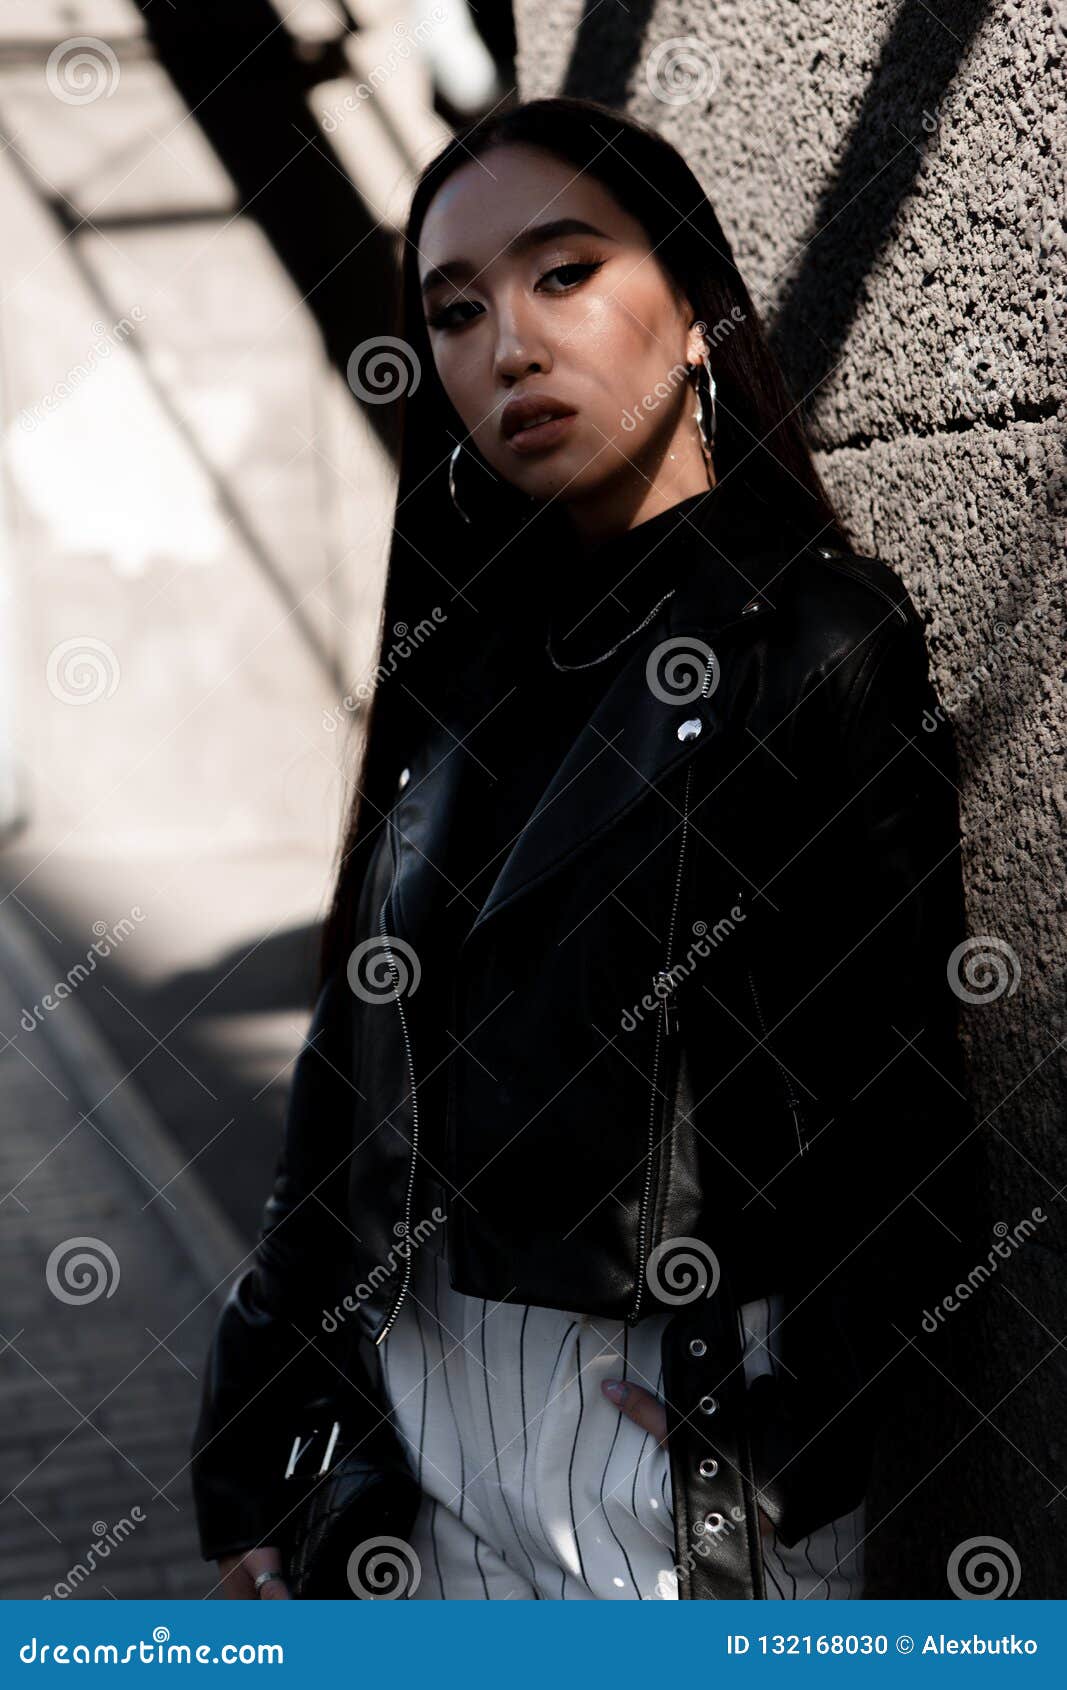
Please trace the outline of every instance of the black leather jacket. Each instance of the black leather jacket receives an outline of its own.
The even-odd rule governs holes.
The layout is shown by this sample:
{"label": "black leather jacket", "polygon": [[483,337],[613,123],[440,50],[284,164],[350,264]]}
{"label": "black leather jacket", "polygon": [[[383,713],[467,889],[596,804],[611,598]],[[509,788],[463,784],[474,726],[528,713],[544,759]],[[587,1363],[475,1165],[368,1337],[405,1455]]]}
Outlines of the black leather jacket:
{"label": "black leather jacket", "polygon": [[[205,1557],[276,1539],[278,1475],[293,1435],[293,1405],[315,1377],[336,1382],[329,1311],[359,1336],[365,1359],[345,1362],[375,1473],[403,1484],[408,1469],[367,1365],[407,1297],[412,1249],[443,1212],[451,1282],[466,1294],[637,1319],[671,1309],[662,1345],[680,1597],[764,1597],[756,1496],[787,1546],[854,1507],[866,1493],[875,1436],[924,1306],[955,1283],[952,1153],[974,1128],[964,1089],[950,968],[964,930],[954,741],[929,680],[922,623],[898,576],[878,560],[782,542],[699,566],[645,628],[508,856],[460,951],[452,1008],[459,1041],[448,1063],[444,1165],[426,1163],[419,1135],[420,999],[408,976],[440,891],[433,867],[451,821],[457,759],[447,755],[480,704],[456,690],[399,777],[393,813],[365,874],[357,940],[380,934],[397,968],[373,1004],[338,977],[323,988],[294,1078],[282,1155],[254,1261],[234,1286],[211,1345],[192,1472]],[[743,1385],[738,1309],[744,1301],[784,1291],[779,1375]],[[696,655],[680,700],[671,694],[664,664],[683,649]],[[695,1256],[715,1265],[710,1281],[677,1279],[668,1264]]]}

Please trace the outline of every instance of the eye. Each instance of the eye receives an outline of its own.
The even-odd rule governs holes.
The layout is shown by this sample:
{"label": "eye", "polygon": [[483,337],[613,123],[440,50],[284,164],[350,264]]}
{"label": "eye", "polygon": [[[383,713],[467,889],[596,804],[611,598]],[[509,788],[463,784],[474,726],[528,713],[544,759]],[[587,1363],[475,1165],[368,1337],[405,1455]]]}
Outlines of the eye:
{"label": "eye", "polygon": [[433,329],[445,330],[461,326],[472,319],[468,317],[456,323],[452,314],[463,306],[467,306],[473,309],[475,302],[471,301],[458,301],[440,309],[436,314],[427,317],[427,325]]}
{"label": "eye", "polygon": [[[603,266],[604,259],[586,261],[575,261],[556,266],[541,275],[538,286],[555,277],[563,278],[563,284],[560,288],[543,290],[558,295],[572,291]],[[474,301],[459,300],[441,308],[438,312],[427,318],[428,327],[443,331],[464,326],[473,317],[455,318],[454,313],[465,308],[478,312],[479,308]]]}
{"label": "eye", "polygon": [[601,268],[603,260],[577,261],[554,267],[539,279],[543,282],[554,276],[574,278],[566,283],[562,291],[567,292],[571,291],[583,281]]}

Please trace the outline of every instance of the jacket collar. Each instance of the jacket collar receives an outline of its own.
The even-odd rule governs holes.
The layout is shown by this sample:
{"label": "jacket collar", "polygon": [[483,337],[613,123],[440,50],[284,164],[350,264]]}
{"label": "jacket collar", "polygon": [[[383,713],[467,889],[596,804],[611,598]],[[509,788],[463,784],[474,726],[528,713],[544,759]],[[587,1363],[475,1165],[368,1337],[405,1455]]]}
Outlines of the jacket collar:
{"label": "jacket collar", "polygon": [[[776,593],[798,544],[770,520],[768,510],[729,508],[729,520],[718,520],[727,502],[713,503],[717,487],[690,517],[678,522],[672,544],[685,548],[675,592],[634,639],[633,647],[573,744],[506,858],[472,924],[472,933],[575,858],[724,729],[732,674],[746,632],[775,614]],[[486,697],[474,686],[457,686],[422,740],[393,813],[398,853],[397,910],[404,936],[414,945],[435,901],[450,890],[437,867],[453,816],[463,756],[462,743]],[[704,676],[708,650],[714,652],[709,696],[694,696]],[[668,664],[673,654],[681,694],[672,694]],[[678,737],[682,722],[701,724]]]}

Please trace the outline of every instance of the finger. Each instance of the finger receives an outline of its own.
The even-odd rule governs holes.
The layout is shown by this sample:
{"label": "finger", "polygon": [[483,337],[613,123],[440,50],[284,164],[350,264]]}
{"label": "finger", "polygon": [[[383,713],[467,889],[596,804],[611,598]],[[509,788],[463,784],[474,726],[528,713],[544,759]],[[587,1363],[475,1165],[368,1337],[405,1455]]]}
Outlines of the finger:
{"label": "finger", "polygon": [[[247,1559],[246,1566],[253,1582],[254,1594],[261,1600],[285,1599],[291,1595],[284,1579],[280,1552],[273,1546],[266,1546],[253,1552]],[[279,1575],[263,1581],[256,1590],[255,1579],[268,1572]]]}
{"label": "finger", "polygon": [[665,1406],[652,1393],[630,1381],[609,1379],[602,1382],[602,1389],[609,1399],[625,1414],[646,1431],[650,1433],[662,1444],[667,1441],[667,1423]]}
{"label": "finger", "polygon": [[[254,1599],[286,1597],[290,1594],[282,1576],[282,1565],[279,1550],[273,1546],[263,1546],[219,1561],[228,1595]],[[268,1571],[278,1574],[255,1588],[255,1581],[258,1576]]]}
{"label": "finger", "polygon": [[271,1599],[291,1599],[291,1594],[283,1578],[279,1576],[278,1578],[272,1578],[261,1585],[258,1593],[260,1600]]}

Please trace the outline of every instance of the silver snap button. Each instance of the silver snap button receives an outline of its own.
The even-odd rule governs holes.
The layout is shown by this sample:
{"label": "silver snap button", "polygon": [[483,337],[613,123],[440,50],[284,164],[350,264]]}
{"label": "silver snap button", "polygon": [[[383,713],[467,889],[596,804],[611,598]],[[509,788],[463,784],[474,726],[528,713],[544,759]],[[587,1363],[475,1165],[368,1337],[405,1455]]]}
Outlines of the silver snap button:
{"label": "silver snap button", "polygon": [[700,1338],[695,1338],[690,1341],[689,1348],[690,1354],[696,1357],[701,1357],[706,1354],[707,1348],[706,1342]]}
{"label": "silver snap button", "polygon": [[698,1405],[701,1412],[707,1415],[713,1415],[717,1410],[718,1406],[717,1399],[712,1395],[705,1395],[700,1400]]}
{"label": "silver snap button", "polygon": [[702,722],[696,718],[691,718],[681,723],[677,730],[677,738],[683,742],[697,737],[702,731]]}
{"label": "silver snap button", "polygon": [[399,777],[398,784],[401,789],[407,785],[410,778],[410,767],[405,767],[401,772]]}
{"label": "silver snap button", "polygon": [[698,1470],[699,1474],[702,1478],[709,1479],[716,1476],[719,1468],[719,1464],[717,1459],[708,1457],[701,1460]]}

